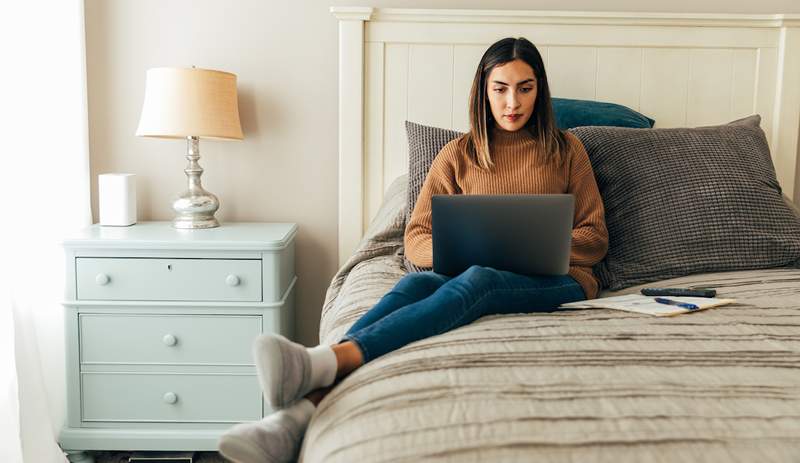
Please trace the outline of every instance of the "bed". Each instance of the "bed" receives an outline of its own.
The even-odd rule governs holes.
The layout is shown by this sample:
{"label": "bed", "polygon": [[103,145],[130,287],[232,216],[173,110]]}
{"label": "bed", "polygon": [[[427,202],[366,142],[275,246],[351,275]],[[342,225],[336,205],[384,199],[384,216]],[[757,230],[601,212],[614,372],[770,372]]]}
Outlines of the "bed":
{"label": "bed", "polygon": [[[307,430],[299,460],[307,462],[354,461],[800,461],[800,268],[771,268],[689,275],[600,293],[600,297],[634,293],[644,286],[712,287],[722,297],[738,299],[736,304],[668,319],[602,309],[487,317],[442,335],[415,342],[365,365],[341,382],[321,403]],[[645,111],[664,126],[694,126],[724,122],[759,111],[782,190],[797,201],[796,182],[799,93],[790,83],[800,81],[798,18],[780,15],[697,15],[376,9],[332,7],[340,22],[340,266],[326,294],[320,326],[320,342],[332,344],[407,272],[402,260],[407,186],[402,120],[410,119],[464,131],[457,100],[466,101],[465,86],[481,45],[506,35],[524,35],[547,50],[547,71],[565,82],[553,96],[613,100]],[[656,70],[676,61],[690,68],[670,81],[686,89],[680,103],[647,93],[664,80]],[[452,91],[434,96],[413,77],[424,67],[426,79],[445,79]],[[576,62],[587,62],[594,71],[590,83],[569,78]],[[628,94],[628,79],[636,81],[634,94]],[[640,65],[619,68],[619,62]]]}

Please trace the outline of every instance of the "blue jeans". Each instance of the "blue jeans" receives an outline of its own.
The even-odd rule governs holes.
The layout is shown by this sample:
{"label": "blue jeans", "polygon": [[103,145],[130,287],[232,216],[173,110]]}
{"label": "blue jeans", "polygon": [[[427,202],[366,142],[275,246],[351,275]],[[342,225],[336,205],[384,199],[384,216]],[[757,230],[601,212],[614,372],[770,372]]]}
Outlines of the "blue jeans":
{"label": "blue jeans", "polygon": [[475,265],[453,278],[430,271],[406,274],[378,303],[358,320],[348,331],[341,342],[349,340],[357,344],[362,352],[365,363],[414,341],[440,334],[470,323],[484,315],[497,314],[543,312],[552,311],[563,303],[587,299],[583,289],[570,275],[531,277]]}

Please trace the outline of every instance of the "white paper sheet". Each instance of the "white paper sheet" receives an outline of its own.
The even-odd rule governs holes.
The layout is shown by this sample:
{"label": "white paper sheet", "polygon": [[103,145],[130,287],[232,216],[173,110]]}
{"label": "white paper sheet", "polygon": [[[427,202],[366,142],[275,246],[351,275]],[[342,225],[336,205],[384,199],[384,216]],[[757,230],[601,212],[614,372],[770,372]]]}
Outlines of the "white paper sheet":
{"label": "white paper sheet", "polygon": [[683,303],[694,304],[699,309],[688,309],[678,306],[659,303],[655,301],[655,297],[633,294],[574,302],[563,304],[558,308],[574,309],[587,308],[603,308],[626,311],[658,316],[670,316],[690,312],[694,312],[705,309],[735,302],[736,300],[730,299],[695,297],[664,297],[667,299]]}

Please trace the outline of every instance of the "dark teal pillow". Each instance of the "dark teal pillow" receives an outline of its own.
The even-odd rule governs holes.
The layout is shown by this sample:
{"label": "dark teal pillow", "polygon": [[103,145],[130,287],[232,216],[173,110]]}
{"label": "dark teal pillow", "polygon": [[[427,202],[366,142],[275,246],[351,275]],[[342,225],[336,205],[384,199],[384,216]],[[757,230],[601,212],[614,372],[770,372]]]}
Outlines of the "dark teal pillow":
{"label": "dark teal pillow", "polygon": [[583,126],[608,126],[638,128],[652,128],[656,121],[625,106],[613,103],[559,98],[552,98],[552,104],[557,126],[563,130]]}

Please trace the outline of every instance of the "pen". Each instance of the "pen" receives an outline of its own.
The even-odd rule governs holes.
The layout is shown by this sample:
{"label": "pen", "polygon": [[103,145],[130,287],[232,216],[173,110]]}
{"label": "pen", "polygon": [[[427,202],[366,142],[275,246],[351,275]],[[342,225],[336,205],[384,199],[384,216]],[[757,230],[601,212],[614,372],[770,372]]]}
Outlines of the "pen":
{"label": "pen", "polygon": [[685,308],[690,310],[694,310],[698,309],[698,306],[694,304],[684,303],[664,298],[656,297],[655,300],[656,302],[669,305],[674,305]]}

